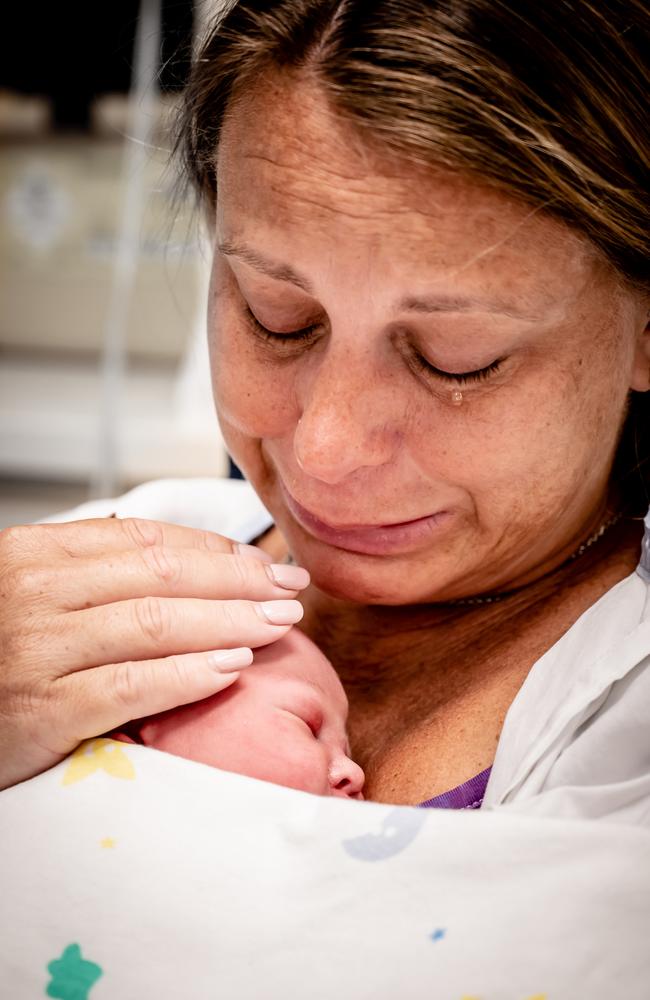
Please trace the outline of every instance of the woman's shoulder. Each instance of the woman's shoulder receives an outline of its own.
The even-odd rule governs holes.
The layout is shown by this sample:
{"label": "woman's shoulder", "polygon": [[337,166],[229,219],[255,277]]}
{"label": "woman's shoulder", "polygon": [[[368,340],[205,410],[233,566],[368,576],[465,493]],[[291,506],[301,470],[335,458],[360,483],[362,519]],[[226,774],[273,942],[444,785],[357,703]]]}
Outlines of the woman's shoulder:
{"label": "woman's shoulder", "polygon": [[[650,825],[650,741],[646,724],[650,711],[650,577],[647,544],[637,569],[602,596],[534,666],[507,714],[485,800],[486,806],[504,806],[539,815],[612,819],[625,823]],[[646,518],[646,542],[650,531]]]}
{"label": "woman's shoulder", "polygon": [[248,482],[239,479],[207,478],[165,479],[146,482],[117,497],[90,501],[45,519],[48,523],[106,517],[114,513],[119,517],[139,517],[217,532],[238,541],[246,541],[260,534],[271,525],[272,519]]}

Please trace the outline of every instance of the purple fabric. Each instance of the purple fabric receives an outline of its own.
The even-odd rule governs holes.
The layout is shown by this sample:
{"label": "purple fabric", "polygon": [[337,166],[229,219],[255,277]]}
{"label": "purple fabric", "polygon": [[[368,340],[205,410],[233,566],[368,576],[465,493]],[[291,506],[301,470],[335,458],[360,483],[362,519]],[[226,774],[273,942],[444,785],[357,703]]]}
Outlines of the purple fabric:
{"label": "purple fabric", "polygon": [[446,792],[420,803],[418,807],[425,808],[470,809],[477,809],[481,807],[491,770],[489,767],[462,784]]}

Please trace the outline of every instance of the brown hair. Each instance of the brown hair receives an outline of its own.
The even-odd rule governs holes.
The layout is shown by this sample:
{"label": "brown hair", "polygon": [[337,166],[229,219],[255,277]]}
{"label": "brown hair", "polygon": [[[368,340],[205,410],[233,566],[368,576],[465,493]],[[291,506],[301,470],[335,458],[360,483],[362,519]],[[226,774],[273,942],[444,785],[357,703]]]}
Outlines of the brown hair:
{"label": "brown hair", "polygon": [[[213,25],[198,56],[186,94],[180,144],[186,169],[202,201],[213,209],[216,198],[215,160],[223,118],[234,100],[267,69],[308,73],[320,86],[334,110],[356,125],[362,134],[419,164],[445,166],[471,175],[528,204],[549,211],[585,235],[624,280],[641,289],[650,289],[650,241],[647,222],[650,168],[648,105],[650,75],[644,54],[650,49],[650,15],[645,0],[375,0],[241,0],[230,4]],[[650,394],[633,392],[613,472],[632,513],[644,513],[650,501]]]}

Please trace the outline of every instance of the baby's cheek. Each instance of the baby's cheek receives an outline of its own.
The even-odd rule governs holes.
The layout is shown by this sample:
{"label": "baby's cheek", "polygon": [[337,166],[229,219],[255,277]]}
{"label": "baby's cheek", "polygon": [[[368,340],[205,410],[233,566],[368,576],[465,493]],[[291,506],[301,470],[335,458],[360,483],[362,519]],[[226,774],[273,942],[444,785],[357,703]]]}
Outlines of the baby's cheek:
{"label": "baby's cheek", "polygon": [[322,744],[312,737],[307,737],[295,745],[294,749],[288,756],[284,765],[284,779],[281,783],[293,788],[321,795],[329,794],[329,764],[328,757]]}

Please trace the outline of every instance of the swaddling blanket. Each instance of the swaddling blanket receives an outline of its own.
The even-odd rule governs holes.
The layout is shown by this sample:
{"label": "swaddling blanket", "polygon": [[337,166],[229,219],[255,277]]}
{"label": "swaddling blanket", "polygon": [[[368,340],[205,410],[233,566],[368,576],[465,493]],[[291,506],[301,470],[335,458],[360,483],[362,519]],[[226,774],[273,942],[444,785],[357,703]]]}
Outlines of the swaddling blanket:
{"label": "swaddling blanket", "polygon": [[0,915],[1,939],[0,996],[20,1000],[46,996],[80,1000],[397,1000],[647,1000],[650,971],[650,836],[646,830],[601,821],[553,819],[502,812],[422,810],[314,796],[220,771],[148,748],[100,739],[89,741],[54,769],[0,794]]}

